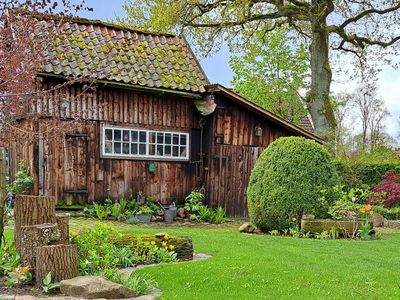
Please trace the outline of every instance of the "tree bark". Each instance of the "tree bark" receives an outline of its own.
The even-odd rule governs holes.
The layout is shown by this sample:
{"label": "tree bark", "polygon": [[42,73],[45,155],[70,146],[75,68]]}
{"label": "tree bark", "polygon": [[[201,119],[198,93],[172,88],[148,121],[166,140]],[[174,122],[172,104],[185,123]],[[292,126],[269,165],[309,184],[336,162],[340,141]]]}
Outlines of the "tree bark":
{"label": "tree bark", "polygon": [[60,234],[60,238],[57,242],[57,244],[69,244],[69,214],[57,214],[56,216],[56,220]]}
{"label": "tree bark", "polygon": [[[317,134],[326,139],[331,133],[332,135],[336,125],[334,114],[331,104],[329,95],[332,76],[329,59],[329,33],[326,27],[326,18],[334,8],[329,5],[331,1],[319,0],[312,1],[314,10],[312,13],[311,26],[312,41],[310,45],[311,88],[307,98],[307,105],[313,121]],[[314,17],[317,15],[321,17],[318,18]]]}
{"label": "tree bark", "polygon": [[21,262],[23,266],[32,266],[34,270],[35,268],[36,259],[35,254],[35,248],[48,245],[54,241],[60,239],[60,234],[56,223],[51,223],[47,224],[34,225],[26,226],[22,226],[21,229],[20,236],[23,243],[20,244],[20,249],[19,253],[21,258]]}
{"label": "tree bark", "polygon": [[18,253],[20,252],[22,239],[21,238],[21,227],[24,226],[37,225],[42,224],[55,223],[55,209],[56,201],[54,197],[41,196],[37,196],[17,195],[15,200],[14,211],[14,236],[15,246]]}
{"label": "tree bark", "polygon": [[79,276],[78,263],[78,258],[77,245],[69,245],[57,245],[38,247],[35,249],[36,255],[36,268],[35,270],[36,286],[42,286],[44,277],[50,272],[52,273],[52,282],[59,282],[63,280],[70,279]]}
{"label": "tree bark", "polygon": [[4,230],[4,217],[6,201],[7,192],[6,189],[6,174],[4,157],[4,153],[3,148],[0,148],[0,249],[2,246]]}

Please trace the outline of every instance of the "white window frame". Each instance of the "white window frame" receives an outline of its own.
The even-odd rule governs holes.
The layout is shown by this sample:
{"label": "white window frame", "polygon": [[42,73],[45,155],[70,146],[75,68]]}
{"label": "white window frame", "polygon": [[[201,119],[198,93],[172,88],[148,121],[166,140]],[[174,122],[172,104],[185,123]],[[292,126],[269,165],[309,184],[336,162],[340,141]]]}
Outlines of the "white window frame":
{"label": "white window frame", "polygon": [[[154,160],[177,161],[189,161],[190,157],[190,135],[188,132],[172,131],[156,130],[134,127],[128,127],[109,125],[102,125],[100,137],[101,143],[101,157],[108,158],[142,160]],[[138,144],[138,154],[131,154],[132,136],[132,131],[142,132],[146,132],[146,141],[141,143],[138,136],[137,146]],[[154,145],[154,147],[161,146],[163,147],[163,152],[165,155],[165,148],[171,145],[171,156],[159,155],[150,155],[150,145]],[[121,141],[115,141],[113,136],[111,141],[105,140],[106,136],[106,129],[117,130],[121,130]],[[121,153],[106,153],[106,143],[107,141],[112,143],[112,149],[114,149],[113,144],[117,142],[121,143]],[[123,131],[129,131],[129,142],[125,141],[129,144],[129,154],[123,154]],[[181,154],[181,147],[186,147],[186,156],[172,156],[174,146],[178,147],[178,154]],[[146,144],[146,154],[139,154],[139,144]],[[157,143],[157,133],[163,133],[164,139],[163,143]],[[156,143],[150,143],[150,133],[156,133]],[[171,144],[165,144],[165,134],[171,134]],[[173,135],[179,134],[179,139],[178,144],[173,144]],[[186,136],[186,145],[181,144],[181,136]]]}

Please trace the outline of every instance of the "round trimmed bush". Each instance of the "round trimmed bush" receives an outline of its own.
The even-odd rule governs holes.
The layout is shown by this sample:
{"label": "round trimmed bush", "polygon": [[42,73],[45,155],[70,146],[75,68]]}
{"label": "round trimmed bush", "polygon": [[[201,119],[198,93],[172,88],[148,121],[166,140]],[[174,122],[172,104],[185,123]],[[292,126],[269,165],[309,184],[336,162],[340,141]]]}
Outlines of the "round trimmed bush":
{"label": "round trimmed bush", "polygon": [[330,154],[323,146],[313,141],[300,137],[283,137],[273,142],[261,155],[257,161],[251,175],[247,191],[249,215],[252,223],[262,231],[289,229],[293,216],[298,220],[304,214],[314,214],[318,217],[326,216],[328,207],[336,200],[335,186],[339,185],[339,178]]}

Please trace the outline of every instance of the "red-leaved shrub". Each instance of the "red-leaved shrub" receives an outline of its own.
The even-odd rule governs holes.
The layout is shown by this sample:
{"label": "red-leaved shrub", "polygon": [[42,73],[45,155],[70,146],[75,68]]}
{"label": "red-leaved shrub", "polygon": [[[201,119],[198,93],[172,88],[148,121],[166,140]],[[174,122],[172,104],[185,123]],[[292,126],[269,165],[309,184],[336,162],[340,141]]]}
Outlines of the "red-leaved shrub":
{"label": "red-leaved shrub", "polygon": [[396,206],[400,206],[400,173],[392,172],[388,172],[383,175],[382,182],[376,186],[372,190],[372,194],[369,199],[369,202],[377,202],[382,199],[384,207],[389,208]]}

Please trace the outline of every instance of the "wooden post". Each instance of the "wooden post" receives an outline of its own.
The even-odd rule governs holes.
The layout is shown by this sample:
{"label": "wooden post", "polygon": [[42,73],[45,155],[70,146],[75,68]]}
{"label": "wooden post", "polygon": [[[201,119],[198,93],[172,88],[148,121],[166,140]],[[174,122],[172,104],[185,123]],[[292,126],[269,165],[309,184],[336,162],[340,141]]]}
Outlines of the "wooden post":
{"label": "wooden post", "polygon": [[57,214],[56,216],[56,220],[60,234],[60,238],[57,243],[58,244],[65,244],[65,245],[69,244],[69,219],[70,215],[68,214]]}
{"label": "wooden post", "polygon": [[43,196],[39,196],[17,195],[15,200],[14,211],[14,236],[15,246],[18,253],[20,252],[21,248],[21,227],[35,225],[51,223],[55,223],[55,209],[56,201],[54,197]]}
{"label": "wooden post", "polygon": [[79,276],[78,263],[78,258],[77,245],[71,245],[57,245],[38,247],[35,249],[36,255],[36,270],[35,268],[36,286],[42,286],[44,277],[50,272],[52,273],[52,282],[59,282],[63,280],[70,279]]}

